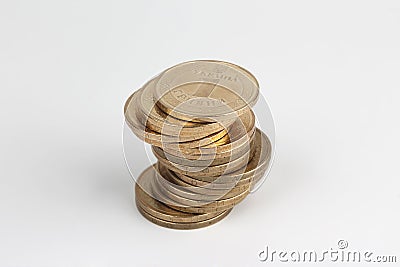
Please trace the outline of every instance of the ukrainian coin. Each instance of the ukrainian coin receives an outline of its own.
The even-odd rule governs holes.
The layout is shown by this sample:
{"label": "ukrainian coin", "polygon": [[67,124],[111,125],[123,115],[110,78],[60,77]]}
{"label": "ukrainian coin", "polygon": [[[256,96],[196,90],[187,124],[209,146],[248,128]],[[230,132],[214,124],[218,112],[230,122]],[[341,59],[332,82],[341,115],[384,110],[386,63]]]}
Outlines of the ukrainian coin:
{"label": "ukrainian coin", "polygon": [[137,113],[135,109],[138,97],[141,91],[139,90],[130,96],[126,102],[124,109],[126,122],[134,134],[142,140],[150,144],[160,147],[167,146],[171,149],[176,150],[182,149],[183,150],[187,150],[198,145],[203,144],[209,144],[216,140],[224,138],[224,136],[220,137],[215,135],[205,138],[201,140],[194,140],[190,137],[187,138],[179,136],[179,140],[184,141],[181,143],[173,143],[177,141],[177,137],[170,136],[161,134],[150,129],[140,122],[140,121],[137,117]]}
{"label": "ukrainian coin", "polygon": [[223,64],[227,65],[237,70],[237,71],[241,71],[243,74],[247,76],[249,80],[253,81],[257,88],[259,88],[259,84],[257,80],[253,74],[251,72],[244,68],[240,66],[233,63],[221,61],[215,60],[198,60],[200,61],[217,62],[215,63]]}
{"label": "ukrainian coin", "polygon": [[173,229],[186,230],[195,229],[209,226],[214,224],[218,222],[224,218],[230,213],[231,209],[223,211],[223,212],[216,216],[207,220],[196,222],[182,223],[166,221],[155,217],[151,215],[145,211],[139,206],[138,209],[141,214],[147,219],[155,224],[159,225],[160,226]]}
{"label": "ukrainian coin", "polygon": [[161,193],[177,203],[186,206],[199,206],[205,205],[208,203],[214,203],[222,201],[231,199],[245,192],[245,191],[249,191],[249,188],[240,192],[236,191],[230,192],[229,190],[226,194],[216,195],[196,195],[192,194],[189,198],[187,195],[182,195],[181,192],[177,195],[175,191],[168,190],[171,188],[166,188],[163,184],[156,181],[156,185],[160,193]]}
{"label": "ukrainian coin", "polygon": [[170,154],[188,159],[199,159],[199,158],[207,160],[217,158],[229,157],[234,154],[234,150],[247,149],[249,148],[249,143],[251,140],[255,130],[255,118],[254,114],[251,110],[247,110],[249,111],[243,114],[236,120],[232,126],[228,131],[228,135],[230,139],[230,142],[224,144],[212,143],[209,145],[194,149],[188,149],[180,143],[178,147],[174,144],[167,143],[162,147],[164,151]]}
{"label": "ukrainian coin", "polygon": [[189,166],[193,165],[203,167],[210,166],[214,166],[228,163],[229,162],[239,158],[240,157],[244,157],[249,156],[249,155],[251,151],[247,149],[245,150],[239,150],[227,157],[209,158],[211,159],[201,159],[201,156],[197,156],[200,158],[194,159],[187,159],[186,156],[176,156],[172,154],[170,154],[164,151],[159,147],[153,146],[152,148],[154,153],[168,160],[173,164],[175,164]]}
{"label": "ukrainian coin", "polygon": [[142,88],[138,99],[137,108],[139,109],[138,116],[141,120],[142,123],[152,130],[158,132],[168,135],[174,135],[179,134],[179,136],[190,136],[190,140],[200,139],[214,133],[223,132],[234,122],[234,119],[216,122],[206,123],[199,123],[188,121],[180,120],[173,117],[158,108],[154,100],[153,95],[151,90],[154,85],[155,80],[153,79]]}
{"label": "ukrainian coin", "polygon": [[242,180],[246,180],[248,178],[257,177],[257,174],[265,172],[269,165],[271,157],[271,153],[272,149],[270,141],[268,138],[261,130],[257,129],[255,139],[255,146],[254,144],[255,151],[254,156],[251,158],[246,166],[240,169],[234,171],[230,173],[224,173],[223,175],[215,177],[211,176],[202,175],[202,176],[187,175],[181,172],[176,172],[171,168],[172,171],[182,180],[190,184],[201,186],[207,185],[209,183],[235,183]]}
{"label": "ukrainian coin", "polygon": [[250,190],[247,190],[242,193],[231,198],[213,201],[211,202],[191,200],[187,199],[183,199],[179,202],[170,198],[164,193],[160,189],[157,185],[153,185],[153,192],[157,198],[158,198],[164,203],[170,207],[184,212],[195,213],[206,213],[223,211],[229,209],[230,209],[242,201],[248,194]]}
{"label": "ukrainian coin", "polygon": [[163,165],[168,166],[168,168],[174,171],[184,175],[200,177],[214,177],[218,176],[235,171],[242,168],[246,166],[251,158],[252,158],[256,151],[255,147],[250,147],[250,153],[246,154],[243,156],[236,159],[223,164],[210,166],[200,166],[190,165],[192,166],[183,165],[171,162],[168,158],[166,158],[164,154],[160,151],[153,149],[153,153],[156,157]]}
{"label": "ukrainian coin", "polygon": [[157,166],[158,171],[160,175],[156,175],[156,183],[163,192],[167,195],[173,200],[180,201],[175,198],[174,194],[179,198],[184,198],[193,200],[208,201],[213,201],[223,199],[227,199],[235,196],[242,193],[250,188],[250,182],[244,186],[234,187],[228,189],[214,190],[204,190],[200,193],[196,193],[192,191],[186,188],[188,187],[182,186],[175,182],[176,180],[171,177],[165,168],[160,167],[162,166]]}
{"label": "ukrainian coin", "polygon": [[260,171],[255,174],[251,176],[246,177],[234,182],[231,181],[226,183],[206,182],[192,178],[187,176],[183,179],[175,173],[164,166],[159,162],[157,166],[165,169],[166,174],[168,178],[172,180],[174,184],[176,184],[189,191],[199,194],[216,195],[220,195],[229,190],[236,188],[243,190],[249,187],[249,185],[252,186],[262,178],[265,172]]}
{"label": "ukrainian coin", "polygon": [[157,105],[165,112],[177,118],[188,120],[195,118],[201,118],[201,121],[210,120],[217,120],[221,118],[229,118],[232,113],[240,114],[244,109],[255,104],[258,98],[259,89],[257,84],[240,70],[231,65],[214,61],[193,61],[179,64],[165,71],[158,77],[154,92],[154,96],[157,101]]}
{"label": "ukrainian coin", "polygon": [[137,91],[131,95],[126,102],[124,108],[125,120],[127,124],[134,134],[140,139],[153,145],[160,146],[162,146],[161,137],[161,135],[152,131],[148,129],[142,124],[140,122],[137,118],[136,114],[134,107],[139,91]]}
{"label": "ukrainian coin", "polygon": [[152,195],[151,181],[153,180],[156,174],[155,169],[154,171],[155,166],[151,166],[145,170],[136,181],[135,189],[135,193],[137,204],[145,211],[151,215],[155,217],[166,221],[178,223],[189,223],[198,222],[210,219],[215,217],[221,214],[221,212],[213,213],[202,213],[198,214],[190,213],[186,213],[172,209],[156,199]]}

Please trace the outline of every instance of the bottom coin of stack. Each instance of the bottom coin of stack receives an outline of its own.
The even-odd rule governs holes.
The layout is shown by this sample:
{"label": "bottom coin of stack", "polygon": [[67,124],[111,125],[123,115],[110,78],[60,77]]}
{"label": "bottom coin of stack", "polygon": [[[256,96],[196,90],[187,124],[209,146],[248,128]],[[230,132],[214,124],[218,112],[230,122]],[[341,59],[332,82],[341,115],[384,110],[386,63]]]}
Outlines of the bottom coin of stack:
{"label": "bottom coin of stack", "polygon": [[204,227],[216,223],[227,215],[232,210],[230,209],[218,212],[202,213],[188,213],[173,209],[152,195],[154,184],[157,175],[154,164],[144,171],[138,179],[135,188],[136,198],[136,202],[138,209],[143,216],[152,222],[161,226],[176,229],[192,229]]}
{"label": "bottom coin of stack", "polygon": [[[155,152],[156,156],[159,157],[159,161],[145,170],[136,181],[135,191],[136,193],[136,202],[138,209],[143,216],[155,224],[165,227],[176,229],[192,229],[199,228],[211,225],[226,217],[235,205],[241,202],[249,193],[251,189],[264,175],[268,167],[271,157],[271,144],[267,136],[261,130],[256,129],[253,139],[253,144],[246,158],[245,166],[228,173],[224,173],[220,176],[192,175],[184,171],[182,172],[178,169],[172,168],[173,164],[163,158]],[[153,153],[157,148],[153,147]]]}

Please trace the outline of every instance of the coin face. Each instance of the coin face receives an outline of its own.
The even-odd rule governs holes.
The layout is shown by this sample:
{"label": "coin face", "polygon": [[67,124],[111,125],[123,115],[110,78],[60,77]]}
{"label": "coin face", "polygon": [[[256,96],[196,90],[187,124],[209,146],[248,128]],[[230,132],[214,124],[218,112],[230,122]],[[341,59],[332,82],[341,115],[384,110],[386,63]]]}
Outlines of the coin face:
{"label": "coin face", "polygon": [[233,65],[229,65],[224,63],[213,61],[194,61],[180,64],[169,69],[164,72],[158,77],[154,92],[154,96],[159,107],[165,112],[174,116],[174,117],[186,120],[194,120],[199,119],[203,121],[227,118],[235,113],[240,114],[245,108],[253,106],[258,99],[259,91],[258,85],[247,75]]}
{"label": "coin face", "polygon": [[239,71],[243,73],[243,75],[247,76],[248,79],[252,81],[253,81],[257,88],[259,88],[259,84],[255,76],[250,72],[246,69],[240,66],[233,63],[229,62],[214,60],[197,60],[199,61],[216,62],[214,63],[223,64],[229,66],[233,68],[237,71]]}

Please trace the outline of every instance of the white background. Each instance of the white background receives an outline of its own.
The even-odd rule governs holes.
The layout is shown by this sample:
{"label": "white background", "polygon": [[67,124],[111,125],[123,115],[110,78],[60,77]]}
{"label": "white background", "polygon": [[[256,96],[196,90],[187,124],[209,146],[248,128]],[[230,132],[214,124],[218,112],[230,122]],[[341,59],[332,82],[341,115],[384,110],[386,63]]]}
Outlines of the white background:
{"label": "white background", "polygon": [[[369,250],[382,255],[396,255],[400,262],[400,178],[399,174],[400,54],[400,1],[136,1],[55,1],[1,0],[0,5],[0,242],[0,266],[183,266],[207,264],[213,266],[265,266],[272,263],[258,261],[257,255],[266,245],[275,250],[325,250],[336,247],[339,239],[347,240],[351,250]],[[125,166],[122,150],[123,104],[128,96],[159,71],[182,61],[204,58],[226,60],[245,66],[256,75],[274,114],[277,133],[277,155],[271,173],[261,189],[237,206],[226,220],[208,228],[191,231],[175,231],[153,225],[140,216],[134,205],[133,183]]]}

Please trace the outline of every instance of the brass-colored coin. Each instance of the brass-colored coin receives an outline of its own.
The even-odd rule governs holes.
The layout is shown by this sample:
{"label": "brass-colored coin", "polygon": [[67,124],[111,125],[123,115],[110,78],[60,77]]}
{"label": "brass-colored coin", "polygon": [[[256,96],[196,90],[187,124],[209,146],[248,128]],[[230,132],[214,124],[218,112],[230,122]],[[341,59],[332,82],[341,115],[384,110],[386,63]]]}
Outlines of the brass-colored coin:
{"label": "brass-colored coin", "polygon": [[146,125],[150,130],[172,136],[179,134],[179,138],[185,136],[191,140],[195,140],[203,138],[212,134],[225,131],[226,135],[226,130],[236,119],[231,119],[222,121],[205,123],[198,123],[189,121],[179,120],[158,108],[154,100],[152,90],[156,79],[153,79],[145,85],[141,90],[138,100],[137,107],[139,111],[138,116],[142,123]]}
{"label": "brass-colored coin", "polygon": [[138,209],[139,211],[145,218],[153,223],[163,227],[169,228],[173,229],[184,230],[196,229],[209,226],[214,224],[218,222],[224,218],[230,213],[231,209],[225,211],[214,217],[207,220],[197,222],[183,223],[172,222],[163,220],[155,217],[151,215],[145,211],[139,206]]}
{"label": "brass-colored coin", "polygon": [[[162,146],[161,134],[155,132],[148,129],[142,124],[140,122],[137,118],[135,109],[131,107],[134,107],[135,100],[137,99],[138,93],[140,91],[137,91],[131,95],[126,102],[125,105],[124,109],[125,113],[125,121],[126,123],[134,134],[140,139],[148,143],[157,146]],[[166,140],[166,138],[163,139]]]}
{"label": "brass-colored coin", "polygon": [[[233,63],[229,62],[214,60],[206,60],[204,61],[215,62],[220,64],[224,64],[229,66],[233,68],[238,71],[242,72],[245,76],[247,76],[249,80],[253,81],[257,88],[259,88],[259,84],[256,78],[251,72],[244,68],[240,66]],[[201,61],[203,60],[198,60]]]}
{"label": "brass-colored coin", "polygon": [[[170,155],[169,153],[164,153],[164,151],[153,147],[153,151],[158,160],[168,167],[170,169],[176,172],[186,175],[200,177],[206,176],[209,177],[223,175],[221,174],[232,172],[236,170],[246,166],[248,163],[248,159],[251,159],[255,152],[255,149],[251,149],[255,143],[251,142],[246,143],[242,144],[243,148],[239,150],[238,149],[239,153],[235,153],[232,155],[228,154],[228,157],[221,157],[221,153],[213,155],[216,159],[203,159],[204,155],[202,155],[195,161],[186,159],[181,155],[180,157],[174,155],[170,158],[166,157]],[[181,164],[177,163],[177,158],[183,158],[183,163],[187,164]],[[221,164],[210,164],[213,160]],[[217,147],[217,151],[220,147],[226,146],[225,145]],[[239,138],[240,142],[244,139]],[[226,163],[220,163],[220,161],[224,162]],[[248,126],[246,130],[248,130]]]}
{"label": "brass-colored coin", "polygon": [[[186,140],[192,140],[192,138],[179,137],[179,140],[187,141],[181,143],[175,143],[178,138],[166,135],[161,135],[161,133],[155,132],[150,129],[144,125],[138,120],[136,108],[137,106],[138,97],[141,91],[137,91],[129,97],[125,105],[125,114],[126,122],[134,134],[142,140],[152,145],[160,147],[168,146],[171,149],[175,150],[179,149],[186,150],[196,146],[204,143],[207,144],[213,143],[214,139],[218,140],[218,136],[213,136],[205,138],[201,140],[188,141]],[[225,138],[223,137],[219,139]]]}
{"label": "brass-colored coin", "polygon": [[[228,88],[214,83],[200,82],[192,82],[190,83],[185,83],[174,88],[164,94],[157,102],[158,107],[166,113],[178,118],[193,121],[205,122],[214,120],[229,119],[237,115],[228,116],[236,112],[240,114],[242,110],[237,110],[236,104],[240,101],[245,104],[241,97]],[[215,116],[215,112],[210,110],[216,109],[217,106],[219,117]],[[232,104],[230,106],[226,104],[226,103]]]}
{"label": "brass-colored coin", "polygon": [[127,100],[125,104],[124,109],[125,120],[127,124],[134,134],[140,139],[148,143],[153,145],[162,147],[163,142],[161,141],[167,142],[169,138],[165,137],[161,140],[161,135],[149,129],[139,121],[137,117],[136,106],[137,100],[140,90],[138,90],[131,95]]}
{"label": "brass-colored coin", "polygon": [[185,206],[200,206],[204,205],[208,203],[213,203],[231,199],[249,190],[250,188],[246,190],[239,192],[238,191],[228,192],[224,195],[219,196],[211,195],[193,195],[193,194],[189,197],[186,195],[182,196],[182,194],[176,194],[175,190],[174,192],[166,188],[163,184],[156,181],[156,185],[159,191],[170,199],[176,202]]}
{"label": "brass-colored coin", "polygon": [[160,162],[164,165],[168,167],[168,169],[172,170],[177,173],[190,176],[201,177],[214,177],[226,174],[227,173],[233,172],[246,166],[257,150],[250,144],[249,149],[250,153],[245,154],[241,157],[223,164],[210,166],[197,166],[193,165],[189,166],[187,165],[183,165],[171,162],[168,158],[165,157],[165,154],[158,150],[153,149],[153,153]]}
{"label": "brass-colored coin", "polygon": [[248,112],[247,112],[238,117],[232,126],[228,131],[229,140],[230,142],[224,144],[220,144],[217,142],[212,143],[209,145],[194,149],[192,148],[187,149],[187,146],[183,146],[181,142],[178,147],[174,144],[165,143],[163,147],[162,147],[164,151],[168,153],[179,157],[183,157],[190,160],[204,159],[205,160],[230,157],[235,154],[235,150],[247,149],[255,131],[255,117],[253,112],[249,108]]}
{"label": "brass-colored coin", "polygon": [[[252,186],[257,182],[265,175],[266,169],[259,169],[258,171],[249,173],[244,173],[240,176],[232,176],[225,175],[217,178],[213,181],[207,182],[208,181],[203,181],[195,177],[192,177],[176,173],[170,170],[168,171],[170,172],[179,179],[178,184],[185,185],[181,183],[183,183],[202,188],[221,189],[228,189],[234,187],[247,186],[249,183]],[[193,190],[191,187],[187,190]]]}
{"label": "brass-colored coin", "polygon": [[[188,151],[170,148],[167,144],[163,146],[163,152],[173,156],[182,158],[189,161],[197,160],[205,160],[205,161],[221,159],[223,161],[227,162],[231,159],[236,159],[243,155],[249,151],[249,144],[254,143],[255,130],[255,126],[252,131],[245,136],[239,140],[234,141],[233,150],[228,150],[218,153],[214,149],[214,153],[206,154],[201,152],[203,148],[197,148],[197,151],[194,153],[195,149]],[[226,143],[220,146],[223,146],[230,143]]]}
{"label": "brass-colored coin", "polygon": [[204,60],[181,63],[165,71],[158,77],[154,92],[154,96],[157,101],[157,105],[165,112],[177,118],[188,120],[195,118],[201,118],[201,121],[214,120],[221,117],[226,118],[233,113],[241,114],[244,108],[254,105],[258,98],[259,91],[258,84],[254,83],[254,79],[251,78],[232,64],[226,64],[225,62],[209,61]]}
{"label": "brass-colored coin", "polygon": [[[154,82],[157,76],[149,81],[140,89],[141,93],[138,99],[137,108],[138,106],[138,112],[146,118],[151,118],[154,120],[161,120],[165,123],[168,123],[177,127],[195,127],[200,125],[196,122],[187,121],[178,119],[165,113],[160,109],[155,104],[152,92],[154,86]],[[155,131],[157,130],[152,129]]]}
{"label": "brass-colored coin", "polygon": [[212,158],[207,160],[207,156],[206,159],[202,159],[202,156],[197,156],[197,159],[187,159],[184,155],[180,156],[176,156],[172,154],[167,153],[159,147],[153,146],[152,148],[153,152],[163,158],[168,159],[171,163],[180,165],[191,166],[193,165],[201,167],[221,165],[237,159],[240,157],[244,157],[250,155],[250,150],[246,149],[239,150],[235,150],[233,154],[226,157],[220,157],[212,159]]}
{"label": "brass-colored coin", "polygon": [[218,184],[219,183],[237,183],[238,181],[245,180],[248,178],[257,177],[257,174],[264,173],[267,169],[270,163],[272,147],[269,139],[261,130],[257,129],[256,132],[254,149],[255,147],[255,153],[246,166],[230,173],[225,173],[224,175],[217,177],[209,176],[203,175],[205,176],[191,175],[193,176],[186,175],[181,172],[175,172],[175,170],[171,168],[180,179],[190,184],[200,186],[204,186],[210,183]]}
{"label": "brass-colored coin", "polygon": [[135,189],[135,194],[137,205],[141,207],[145,211],[151,215],[159,219],[171,222],[178,223],[191,223],[203,221],[208,220],[217,216],[221,214],[221,212],[211,213],[201,213],[197,214],[191,213],[187,213],[175,210],[167,206],[152,196],[152,182],[156,176],[155,166],[150,166],[140,175],[136,182]]}
{"label": "brass-colored coin", "polygon": [[[224,189],[217,190],[209,189],[208,190],[204,189],[201,193],[197,193],[187,189],[190,187],[195,187],[190,185],[186,186],[182,186],[177,183],[175,179],[170,176],[170,174],[164,166],[158,164],[157,167],[159,173],[156,177],[155,182],[164,193],[173,200],[179,202],[179,198],[184,198],[193,200],[206,201],[208,202],[223,199],[228,199],[240,194],[245,191],[250,189],[250,183],[248,183],[244,186],[241,186]],[[175,194],[177,197],[176,199]]]}
{"label": "brass-colored coin", "polygon": [[245,177],[235,182],[230,181],[226,183],[206,182],[189,177],[185,175],[185,179],[180,179],[184,176],[179,176],[175,173],[164,166],[160,163],[156,166],[162,167],[166,169],[167,176],[176,184],[184,188],[189,191],[199,194],[214,195],[220,195],[229,190],[234,188],[238,188],[243,190],[253,185],[261,179],[264,175],[265,171],[260,171],[250,176],[242,176]]}
{"label": "brass-colored coin", "polygon": [[172,199],[163,192],[160,189],[155,183],[152,188],[153,188],[153,192],[157,198],[161,199],[160,200],[171,208],[185,212],[194,213],[204,213],[217,212],[226,210],[230,209],[242,201],[248,194],[250,190],[247,190],[242,193],[231,198],[218,200],[210,202],[204,201],[199,201],[186,199],[182,198],[179,202]]}

